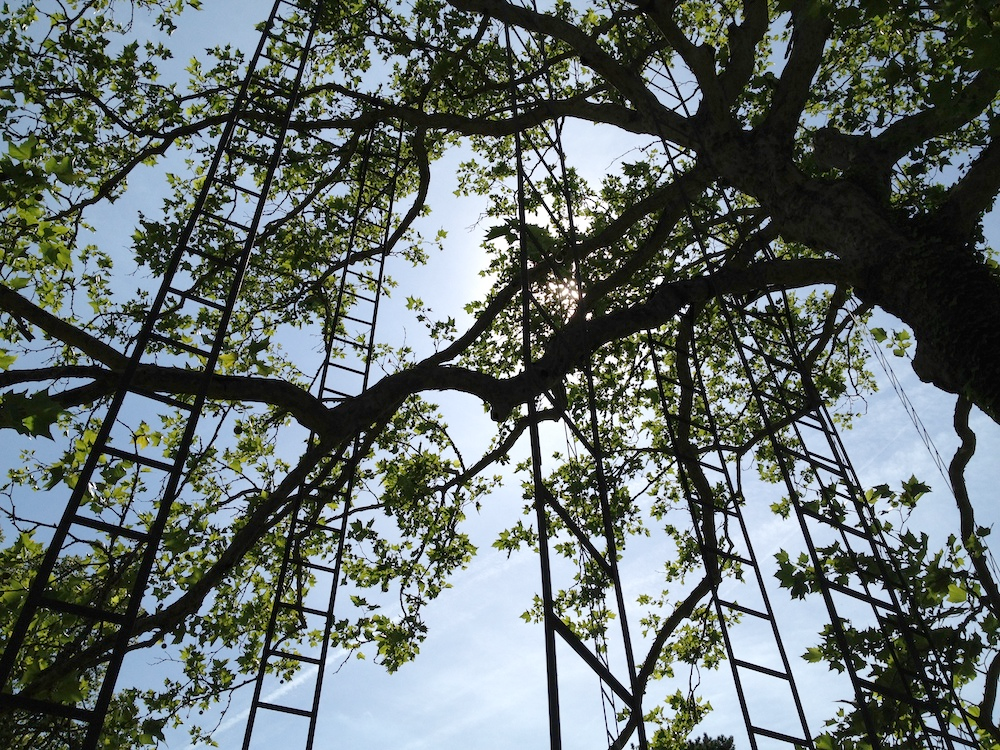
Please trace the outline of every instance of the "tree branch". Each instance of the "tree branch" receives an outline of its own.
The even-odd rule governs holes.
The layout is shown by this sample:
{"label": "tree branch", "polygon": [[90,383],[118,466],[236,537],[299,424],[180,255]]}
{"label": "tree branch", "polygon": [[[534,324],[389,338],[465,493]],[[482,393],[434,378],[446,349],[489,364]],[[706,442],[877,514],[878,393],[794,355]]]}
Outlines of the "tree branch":
{"label": "tree branch", "polygon": [[949,476],[955,496],[960,516],[961,542],[969,555],[979,581],[983,589],[983,597],[987,606],[994,616],[1000,618],[1000,591],[989,567],[977,529],[974,510],[969,497],[964,475],[966,467],[975,453],[976,437],[969,424],[972,403],[960,395],[956,403],[954,415],[954,428],[961,441],[949,466]]}
{"label": "tree branch", "polygon": [[815,12],[815,5],[807,0],[801,0],[792,11],[793,32],[789,44],[787,59],[771,99],[771,105],[760,129],[774,134],[789,145],[797,129],[810,93],[812,82],[822,62],[824,49],[833,27],[828,18]]}
{"label": "tree branch", "polygon": [[663,135],[686,145],[691,143],[693,134],[692,125],[688,120],[662,105],[643,82],[639,72],[621,63],[601,47],[596,40],[574,25],[550,15],[538,12],[500,0],[448,0],[456,9],[484,14],[503,22],[562,41],[577,53],[581,62],[596,73],[631,103],[635,112],[649,112],[658,123]]}
{"label": "tree branch", "polygon": [[727,109],[731,109],[745,88],[754,71],[758,57],[757,47],[769,29],[768,3],[764,0],[743,0],[744,23],[740,25],[730,24],[728,36],[729,61],[718,78],[722,96],[727,104]]}
{"label": "tree branch", "polygon": [[0,310],[4,310],[17,318],[27,320],[48,334],[113,369],[123,369],[127,362],[127,357],[115,349],[77,327],[44,310],[0,282]]}
{"label": "tree branch", "polygon": [[945,106],[934,106],[908,116],[891,124],[879,135],[873,139],[873,147],[879,151],[893,164],[922,143],[960,128],[979,116],[995,99],[1000,91],[1000,70],[983,70]]}
{"label": "tree branch", "polygon": [[979,227],[984,214],[993,208],[1000,190],[1000,144],[995,140],[991,140],[970,166],[965,174],[949,191],[946,199],[936,212],[941,217],[938,223],[963,239],[971,239]]}
{"label": "tree branch", "polygon": [[[635,700],[643,695],[656,666],[657,661],[669,637],[685,620],[689,619],[698,603],[712,590],[712,581],[706,575],[675,609],[659,629],[635,680]],[[621,750],[637,726],[638,721],[643,719],[640,711],[632,710],[629,715],[628,720],[615,742],[609,746],[609,750]]]}

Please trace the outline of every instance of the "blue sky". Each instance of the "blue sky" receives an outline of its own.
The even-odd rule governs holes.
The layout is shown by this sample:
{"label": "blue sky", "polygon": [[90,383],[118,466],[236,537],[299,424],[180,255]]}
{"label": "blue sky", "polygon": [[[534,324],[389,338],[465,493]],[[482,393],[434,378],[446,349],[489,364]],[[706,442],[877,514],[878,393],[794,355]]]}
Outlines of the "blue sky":
{"label": "blue sky", "polygon": [[[417,660],[390,677],[370,660],[349,659],[325,680],[319,747],[389,746],[402,750],[521,747],[527,750],[548,747],[541,629],[519,618],[539,586],[537,564],[530,554],[507,556],[489,547],[498,531],[521,516],[521,489],[515,484],[498,488],[468,526],[481,553],[427,612],[430,632]],[[423,335],[419,328],[399,326],[406,295],[418,296],[438,314],[463,318],[461,306],[487,287],[478,274],[482,257],[479,244],[485,225],[475,223],[485,207],[475,200],[456,198],[448,178],[435,181],[426,235],[443,226],[449,235],[444,252],[434,253],[425,269],[391,269],[401,283],[393,300],[383,307],[380,330],[389,340],[418,343]],[[886,483],[895,486],[914,473],[937,490],[920,509],[921,524],[943,537],[957,528],[957,513],[925,449],[892,390],[887,387],[870,399],[856,429],[842,435],[864,486]],[[206,2],[206,12],[190,16],[174,35],[181,48],[192,51],[227,40],[247,50],[257,41],[252,25],[265,16],[271,4],[265,0],[244,0],[235,14],[231,4]],[[570,658],[562,658],[566,747],[600,748],[604,736],[597,681]],[[998,521],[993,489],[1000,483],[1000,469],[994,458],[1000,443],[1000,429],[978,414],[973,425],[981,440],[968,485],[985,526]],[[957,442],[950,424],[953,399],[917,381],[904,360],[889,358],[947,462]],[[96,216],[98,242],[110,245],[131,234],[134,210],[150,210],[161,191],[162,169],[156,168],[131,181],[129,198]],[[461,444],[484,446],[495,430],[478,403],[463,395],[443,395],[437,400]],[[701,677],[716,710],[698,731],[736,735],[738,748],[747,748],[726,670]],[[634,592],[657,575],[663,552],[652,543],[624,562],[627,589]],[[214,737],[222,748],[241,746],[248,692],[239,695]],[[790,655],[795,661],[813,635],[795,626],[811,621],[816,612],[793,604],[785,610],[790,627]],[[784,530],[765,513],[758,514],[757,556],[768,559],[783,541]],[[299,747],[288,725],[262,725],[255,747]],[[825,713],[832,698],[819,688],[827,677],[803,667],[809,677],[811,712]],[[595,172],[608,166],[626,147],[597,140],[585,146],[595,156]],[[455,160],[437,165],[439,174],[454,173]],[[758,509],[766,509],[771,491],[762,489]],[[170,747],[186,747],[183,735],[172,735]],[[882,319],[877,323],[891,329],[892,321]]]}

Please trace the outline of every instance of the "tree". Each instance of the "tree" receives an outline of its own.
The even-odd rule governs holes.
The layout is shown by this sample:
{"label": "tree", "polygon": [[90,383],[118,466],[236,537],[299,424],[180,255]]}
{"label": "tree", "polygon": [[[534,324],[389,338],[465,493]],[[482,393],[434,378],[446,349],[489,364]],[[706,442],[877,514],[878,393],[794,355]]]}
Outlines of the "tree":
{"label": "tree", "polygon": [[[821,399],[830,406],[868,383],[859,320],[875,308],[898,317],[907,329],[882,335],[903,351],[912,335],[914,371],[957,399],[956,428],[964,443],[951,467],[962,524],[949,548],[935,554],[924,538],[898,528],[898,540],[914,573],[934,582],[925,605],[935,623],[963,622],[962,680],[985,676],[986,688],[964,715],[998,743],[995,705],[1000,597],[961,474],[975,446],[968,420],[973,407],[1000,423],[1000,278],[983,222],[1000,188],[1000,148],[995,141],[1000,70],[999,10],[993,3],[907,0],[552,3],[539,7],[496,0],[415,0],[327,6],[275,193],[283,211],[263,231],[229,334],[230,347],[208,392],[209,430],[193,446],[186,498],[177,504],[148,588],[157,603],[137,621],[135,648],[165,644],[182,666],[164,689],[120,692],[107,731],[153,744],[164,724],[252,679],[287,519],[306,476],[314,479],[303,501],[319,510],[329,504],[343,447],[361,440],[361,475],[388,527],[353,526],[344,576],[364,588],[398,591],[399,615],[374,604],[338,630],[340,644],[356,650],[371,642],[390,670],[416,655],[423,632],[421,611],[474,552],[461,526],[466,511],[486,500],[492,473],[530,426],[525,405],[549,393],[555,408],[586,413],[582,369],[592,360],[602,441],[621,497],[646,476],[655,514],[639,519],[635,497],[620,506],[617,532],[624,538],[651,525],[674,527],[679,479],[649,387],[652,363],[640,353],[645,330],[655,329],[680,342],[686,330],[709,353],[710,391],[719,404],[747,403],[746,384],[726,381],[728,352],[711,350],[723,298],[758,299],[771,289],[790,293],[795,330]],[[150,299],[128,270],[162,274],[242,75],[243,54],[221,45],[177,73],[170,63],[170,34],[202,3],[161,0],[67,0],[56,5],[5,2],[0,97],[7,154],[0,161],[3,428],[14,435],[56,439],[55,449],[29,449],[5,486],[4,624],[10,627],[44,546],[46,526],[25,511],[25,491],[72,487]],[[488,198],[481,245],[492,289],[466,309],[473,319],[464,333],[413,298],[409,306],[435,351],[386,346],[378,355],[384,374],[362,395],[330,407],[311,394],[312,363],[276,343],[291,330],[314,331],[335,307],[344,229],[358,189],[342,179],[358,170],[368,133],[385,153],[397,131],[402,133],[397,193],[407,200],[392,253],[415,264],[428,263],[434,244],[418,234],[434,164],[450,149],[465,149],[459,189]],[[512,187],[516,137],[567,123],[612,130],[636,145],[635,155],[591,180],[576,165],[546,181],[530,210],[572,195],[580,226],[568,239],[555,220],[518,221]],[[140,217],[128,259],[87,239],[93,213],[122,198],[159,163],[170,171],[162,215]],[[84,695],[102,655],[98,637],[84,659],[67,657],[78,645],[57,639],[19,679],[19,690]],[[497,423],[496,440],[479,459],[463,456],[426,393],[458,391],[478,398]],[[520,367],[517,250],[532,235],[531,281],[566,325],[540,337],[532,364]],[[725,427],[737,454],[757,454],[765,474],[774,467],[752,411],[734,412]],[[196,389],[189,370],[151,361],[136,374],[145,389],[184,399]],[[99,490],[108,506],[126,511],[142,480],[113,463],[103,468]],[[181,439],[175,415],[165,410],[131,435],[168,455]],[[700,566],[689,529],[676,532],[681,555],[667,564],[675,581]],[[900,492],[878,487],[873,501],[908,511],[924,492],[913,483]],[[717,647],[685,652],[675,639],[663,644],[662,661],[718,661]],[[587,467],[567,460],[550,478],[568,492],[585,485]],[[651,624],[694,603],[653,591]],[[278,448],[303,427],[316,435],[316,447],[291,458]],[[497,541],[507,551],[535,543],[532,529],[519,523]],[[796,596],[810,589],[809,572],[789,562],[782,574]],[[691,729],[698,710],[675,707],[661,722]],[[197,338],[203,321],[177,315],[175,335]],[[513,62],[507,55],[505,28],[526,39]],[[568,252],[584,285],[567,295]],[[88,577],[62,570],[62,584],[86,591]],[[694,257],[698,238],[711,237],[710,264]],[[332,542],[311,542],[310,554],[330,554]],[[111,562],[79,559],[82,572]],[[839,658],[822,643],[816,658]]]}
{"label": "tree", "polygon": [[686,746],[687,750],[735,750],[735,745],[732,737],[726,737],[721,735],[713,738],[707,734],[703,734],[702,737],[688,741]]}

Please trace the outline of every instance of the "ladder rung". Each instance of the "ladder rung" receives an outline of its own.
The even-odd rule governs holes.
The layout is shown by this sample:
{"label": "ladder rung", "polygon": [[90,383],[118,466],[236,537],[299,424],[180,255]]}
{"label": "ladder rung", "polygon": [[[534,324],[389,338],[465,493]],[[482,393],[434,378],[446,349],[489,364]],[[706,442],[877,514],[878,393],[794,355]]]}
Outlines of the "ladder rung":
{"label": "ladder rung", "polygon": [[768,667],[737,659],[733,660],[734,665],[771,676],[780,679],[788,681],[790,678],[788,674]]}
{"label": "ladder rung", "polygon": [[[311,570],[315,570],[326,573],[335,573],[336,571],[334,567],[306,561],[308,562],[302,563],[302,567]],[[322,526],[318,524],[313,524],[312,527],[320,528],[324,530],[335,531],[339,532],[339,529],[334,529],[328,526]]]}
{"label": "ladder rung", "polygon": [[126,616],[112,612],[88,605],[84,605],[68,602],[48,596],[42,596],[41,603],[48,609],[78,616],[87,619],[114,623],[120,625],[126,623]]}
{"label": "ladder rung", "polygon": [[790,735],[751,725],[748,729],[752,733],[798,746],[805,747],[811,746],[811,742],[806,739],[796,738]]}
{"label": "ladder rung", "polygon": [[[305,525],[304,529],[298,529],[297,533],[307,534],[320,533],[327,535],[340,533],[340,526],[332,526],[320,520],[316,520]],[[302,566],[329,571],[333,569],[320,563],[306,561]]]}
{"label": "ladder rung", "polygon": [[151,334],[150,339],[172,347],[186,351],[194,355],[209,358],[210,352],[198,348],[192,345],[169,338],[160,334]]}
{"label": "ladder rung", "polygon": [[328,613],[319,609],[303,606],[305,605],[294,604],[286,602],[279,602],[280,606],[299,613],[308,614],[324,617],[327,617]]}
{"label": "ladder rung", "polygon": [[800,503],[801,509],[803,514],[845,533],[852,535],[863,540],[872,541],[865,533],[851,526],[849,526],[824,515],[819,511]]}
{"label": "ladder rung", "polygon": [[376,284],[378,280],[377,278],[368,274],[363,273],[359,272],[351,272],[360,280],[373,284]]}
{"label": "ladder rung", "polygon": [[710,463],[705,460],[699,459],[695,462],[702,468],[719,473],[724,473],[725,469],[714,464]]}
{"label": "ladder rung", "polygon": [[261,193],[255,190],[246,187],[237,183],[233,179],[217,176],[215,181],[225,186],[258,199],[261,197]]}
{"label": "ladder rung", "polygon": [[120,536],[137,541],[144,541],[148,540],[149,536],[146,532],[142,532],[108,523],[104,521],[83,516],[77,514],[72,517],[74,523],[113,535]]}
{"label": "ladder rung", "polygon": [[282,706],[277,704],[261,701],[257,705],[261,708],[283,713],[291,714],[308,718],[312,716],[312,712],[308,710],[287,706]]}
{"label": "ladder rung", "polygon": [[148,391],[139,389],[135,389],[133,392],[147,398],[190,412],[193,408],[192,404],[180,400],[171,396],[165,394],[161,394],[154,391]]}
{"label": "ladder rung", "polygon": [[713,504],[712,508],[712,512],[716,514],[720,514],[724,516],[738,520],[741,516],[740,507],[731,503],[727,503],[724,505],[720,506]]}
{"label": "ladder rung", "polygon": [[723,607],[741,612],[741,613],[756,617],[760,619],[769,620],[771,619],[767,613],[744,606],[737,603],[719,599],[719,605]]}
{"label": "ladder rung", "polygon": [[802,412],[803,408],[808,405],[803,394],[796,391],[792,391],[781,386],[777,386],[770,392],[762,388],[758,388],[758,393],[763,399],[772,404],[775,404],[790,414],[797,414]]}
{"label": "ladder rung", "polygon": [[225,149],[226,153],[237,157],[241,160],[247,163],[265,167],[270,164],[270,156],[263,157],[249,152],[232,145],[228,145]]}
{"label": "ladder rung", "polygon": [[349,293],[356,299],[371,303],[375,303],[375,298],[360,293],[354,290],[350,290]]}
{"label": "ladder rung", "polygon": [[358,341],[340,336],[333,336],[332,338],[333,340],[352,347],[356,349],[362,350],[366,349],[366,344],[357,342]]}
{"label": "ladder rung", "polygon": [[269,656],[275,656],[284,659],[318,665],[322,661],[319,658],[300,654],[295,654],[280,650],[274,649],[269,651]]}
{"label": "ladder rung", "polygon": [[844,467],[834,460],[819,455],[810,451],[800,451],[792,448],[786,445],[778,445],[777,449],[798,459],[814,467],[822,468],[837,477],[847,481],[847,476]]}
{"label": "ladder rung", "polygon": [[[308,26],[300,21],[295,21],[276,13],[273,20],[281,22],[281,24],[304,31],[308,31]],[[281,41],[287,44],[293,44],[287,39],[281,37]],[[276,34],[270,34],[273,38],[278,38]]]}
{"label": "ladder rung", "polygon": [[174,469],[173,465],[168,463],[137,454],[133,452],[123,450],[106,444],[102,452],[115,457],[169,473]]}
{"label": "ladder rung", "polygon": [[730,560],[752,567],[755,567],[753,563],[750,559],[728,552],[718,550],[717,552],[718,556]]}
{"label": "ladder rung", "polygon": [[261,56],[271,62],[297,72],[300,66],[299,60],[290,60],[275,56],[267,51],[262,51]]}
{"label": "ladder rung", "polygon": [[261,92],[269,92],[277,96],[290,100],[294,92],[293,86],[283,84],[294,83],[283,79],[279,84],[279,81],[270,76],[261,75],[260,72],[254,72],[251,77],[252,81],[253,96],[257,95]]}
{"label": "ladder rung", "polygon": [[368,320],[362,319],[346,314],[341,317],[345,320],[348,320],[357,324],[366,326],[370,328],[374,325],[372,322]]}
{"label": "ladder rung", "polygon": [[938,728],[924,726],[927,733],[936,737],[945,737],[956,743],[969,747],[978,749],[982,748],[982,744],[977,741],[969,739],[963,736],[950,731],[944,731]]}
{"label": "ladder rung", "polygon": [[827,584],[830,588],[856,600],[863,601],[873,606],[895,613],[899,613],[899,608],[895,604],[878,599],[864,592],[857,591],[848,587],[827,579]]}
{"label": "ladder rung", "polygon": [[283,110],[273,110],[265,107],[255,108],[244,106],[241,110],[240,127],[260,139],[254,145],[266,145],[259,142],[265,139],[273,142],[267,158],[260,161],[260,165],[265,166],[269,165],[279,142],[280,133],[275,133],[265,129],[268,125],[281,129],[279,125],[267,119],[260,119],[256,117],[249,118],[245,115],[256,115],[262,118],[275,118],[280,120],[284,115]]}
{"label": "ladder rung", "polygon": [[354,373],[358,375],[364,376],[365,372],[349,366],[333,362],[330,362],[329,365],[336,368]]}
{"label": "ladder rung", "polygon": [[234,269],[238,264],[240,254],[238,253],[229,258],[225,258],[202,250],[189,244],[185,247],[188,252],[197,256],[203,258],[212,263],[229,267]]}
{"label": "ladder rung", "polygon": [[249,227],[231,219],[215,214],[207,212],[204,212],[201,217],[211,221],[215,221],[238,230],[245,233],[249,233]]}
{"label": "ladder rung", "polygon": [[336,394],[333,398],[335,400],[341,400],[354,397],[355,394],[352,394],[328,387],[323,388],[324,393]]}
{"label": "ladder rung", "polygon": [[188,291],[184,291],[173,287],[169,287],[167,292],[172,293],[207,307],[210,307],[223,312],[225,309],[225,305],[221,303],[213,301],[192,293]]}
{"label": "ladder rung", "polygon": [[797,421],[800,425],[805,426],[824,433],[832,432],[833,428],[828,426],[824,420],[815,412],[810,412],[800,415]]}

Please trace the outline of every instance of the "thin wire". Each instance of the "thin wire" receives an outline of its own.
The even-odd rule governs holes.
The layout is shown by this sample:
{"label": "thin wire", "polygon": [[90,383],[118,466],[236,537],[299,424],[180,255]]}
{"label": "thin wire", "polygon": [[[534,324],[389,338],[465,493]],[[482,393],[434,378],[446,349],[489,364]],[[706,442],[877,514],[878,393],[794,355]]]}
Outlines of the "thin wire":
{"label": "thin wire", "polygon": [[892,368],[880,345],[866,324],[852,310],[849,314],[863,333],[870,344],[869,348],[878,362],[893,388],[937,468],[953,497],[955,491],[949,475],[948,468],[925,425]]}

